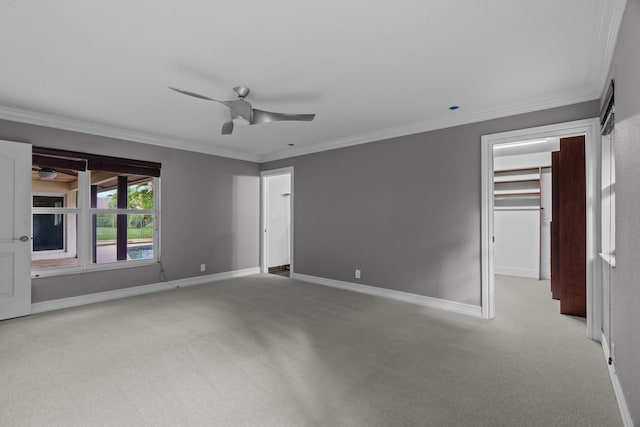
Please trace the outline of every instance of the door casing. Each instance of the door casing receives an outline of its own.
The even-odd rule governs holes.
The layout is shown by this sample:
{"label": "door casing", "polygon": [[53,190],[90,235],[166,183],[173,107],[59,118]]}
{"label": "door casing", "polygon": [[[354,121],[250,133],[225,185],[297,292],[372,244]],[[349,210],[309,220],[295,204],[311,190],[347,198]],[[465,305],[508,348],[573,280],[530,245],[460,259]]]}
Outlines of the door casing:
{"label": "door casing", "polygon": [[493,238],[493,146],[497,144],[554,137],[585,136],[585,158],[587,218],[586,259],[587,269],[587,337],[599,342],[601,338],[602,318],[602,274],[599,260],[600,234],[601,227],[600,220],[600,145],[599,120],[594,118],[486,135],[481,136],[481,297],[482,317],[489,319],[495,318],[495,290],[493,264],[494,253]]}
{"label": "door casing", "polygon": [[281,175],[289,174],[291,181],[290,212],[290,232],[289,236],[290,240],[290,274],[294,274],[294,209],[295,197],[294,174],[294,167],[290,166],[261,172],[261,225],[260,229],[261,253],[261,273],[268,273],[267,244],[266,228],[267,220],[267,200],[266,196],[267,192],[267,177]]}

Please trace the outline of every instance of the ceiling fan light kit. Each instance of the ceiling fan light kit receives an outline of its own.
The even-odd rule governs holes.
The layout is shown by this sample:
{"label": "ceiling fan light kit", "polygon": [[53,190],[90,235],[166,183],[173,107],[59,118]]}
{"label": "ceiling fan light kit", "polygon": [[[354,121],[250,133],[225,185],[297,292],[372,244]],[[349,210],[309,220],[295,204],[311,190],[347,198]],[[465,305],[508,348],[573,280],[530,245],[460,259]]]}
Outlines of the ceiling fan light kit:
{"label": "ceiling fan light kit", "polygon": [[315,118],[315,114],[295,114],[272,112],[253,108],[251,104],[244,99],[250,94],[250,88],[243,86],[238,86],[233,88],[233,90],[239,98],[235,100],[225,101],[211,98],[192,92],[172,87],[168,88],[182,94],[205,100],[212,101],[222,104],[228,107],[230,112],[230,120],[224,123],[221,130],[221,135],[230,135],[233,131],[234,127],[234,123],[248,125],[252,125],[280,121],[311,121]]}
{"label": "ceiling fan light kit", "polygon": [[57,176],[57,172],[51,169],[47,168],[43,168],[37,171],[39,177],[43,180],[52,180],[56,178]]}

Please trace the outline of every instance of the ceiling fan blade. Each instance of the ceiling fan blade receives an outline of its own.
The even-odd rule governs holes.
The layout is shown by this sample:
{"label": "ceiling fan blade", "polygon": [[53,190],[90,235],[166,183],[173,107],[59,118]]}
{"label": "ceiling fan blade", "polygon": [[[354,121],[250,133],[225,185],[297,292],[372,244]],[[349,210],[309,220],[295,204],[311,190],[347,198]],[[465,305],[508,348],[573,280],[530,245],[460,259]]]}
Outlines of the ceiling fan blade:
{"label": "ceiling fan blade", "polygon": [[216,102],[220,102],[225,103],[212,98],[211,98],[192,92],[175,88],[173,87],[167,87],[170,89],[179,93],[190,96],[206,100],[208,100]]}
{"label": "ceiling fan blade", "polygon": [[72,176],[78,176],[78,173],[75,171],[68,169],[64,169],[57,168],[55,171],[62,174]]}
{"label": "ceiling fan blade", "polygon": [[251,124],[256,124],[267,123],[277,121],[311,121],[315,118],[315,114],[295,114],[283,113],[271,112],[257,109],[253,108],[253,115]]}
{"label": "ceiling fan blade", "polygon": [[225,122],[222,127],[222,135],[229,135],[232,133],[234,126],[234,125],[233,121],[227,121],[229,122]]}

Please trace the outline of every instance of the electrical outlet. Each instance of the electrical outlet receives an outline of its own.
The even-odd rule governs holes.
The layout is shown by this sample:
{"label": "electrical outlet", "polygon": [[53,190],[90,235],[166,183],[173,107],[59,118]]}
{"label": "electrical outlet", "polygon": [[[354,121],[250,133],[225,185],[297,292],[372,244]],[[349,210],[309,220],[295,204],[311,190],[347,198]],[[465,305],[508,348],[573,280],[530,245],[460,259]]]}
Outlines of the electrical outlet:
{"label": "electrical outlet", "polygon": [[205,272],[206,268],[206,265],[205,264],[201,264],[200,266],[200,270],[201,272]]}
{"label": "electrical outlet", "polygon": [[356,279],[360,279],[361,277],[361,271],[360,269],[356,269],[355,272],[355,277]]}

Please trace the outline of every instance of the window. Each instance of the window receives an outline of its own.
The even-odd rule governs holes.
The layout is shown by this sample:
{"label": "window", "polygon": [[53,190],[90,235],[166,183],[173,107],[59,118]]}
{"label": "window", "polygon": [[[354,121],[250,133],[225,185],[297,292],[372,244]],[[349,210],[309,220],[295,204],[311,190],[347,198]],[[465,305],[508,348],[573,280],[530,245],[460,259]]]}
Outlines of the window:
{"label": "window", "polygon": [[616,195],[615,186],[616,181],[615,168],[615,154],[614,149],[615,130],[607,134],[602,136],[601,143],[601,209],[601,257],[609,264],[615,268],[615,252],[616,248],[615,235]]}
{"label": "window", "polygon": [[55,173],[34,163],[32,175],[32,269],[42,269],[58,267],[72,267],[78,265],[77,248],[77,227],[78,211],[77,204],[78,172],[65,169]]}
{"label": "window", "polygon": [[95,248],[93,252],[93,262],[98,264],[124,260],[153,259],[154,255],[155,205],[153,177],[130,174],[126,175],[101,171],[91,171],[92,240]]}
{"label": "window", "polygon": [[[33,252],[52,251],[65,250],[65,227],[64,214],[60,213],[49,213],[47,214],[37,214],[33,216]],[[33,207],[60,208],[64,208],[64,196],[33,195]]]}
{"label": "window", "polygon": [[155,163],[34,147],[32,179],[32,271],[35,276],[127,266],[158,261],[158,196],[160,165]]}
{"label": "window", "polygon": [[600,120],[602,137],[601,142],[601,227],[601,250],[600,255],[611,267],[615,267],[615,253],[616,247],[615,234],[616,202],[615,204],[616,191],[615,186],[616,182],[615,147],[615,83],[612,79],[601,109]]}

